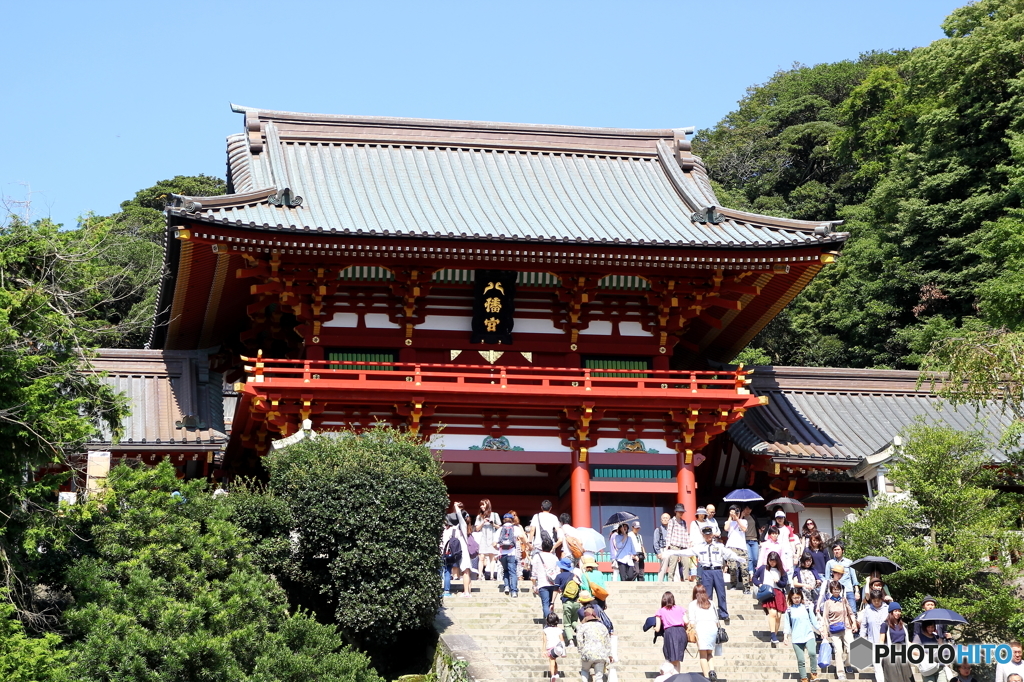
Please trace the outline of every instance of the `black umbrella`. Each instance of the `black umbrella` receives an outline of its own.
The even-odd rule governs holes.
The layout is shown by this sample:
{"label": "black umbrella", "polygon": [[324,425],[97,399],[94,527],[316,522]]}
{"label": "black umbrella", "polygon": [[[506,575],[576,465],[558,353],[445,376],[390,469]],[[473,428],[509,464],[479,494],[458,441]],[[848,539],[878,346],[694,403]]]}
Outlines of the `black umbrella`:
{"label": "black umbrella", "polygon": [[609,519],[604,526],[604,528],[613,527],[617,527],[624,523],[628,523],[639,518],[631,512],[621,511],[613,514]]}
{"label": "black umbrella", "polygon": [[901,567],[885,557],[871,556],[867,556],[859,559],[851,564],[849,567],[863,574],[868,574],[876,572],[883,575],[893,573],[901,570]]}
{"label": "black umbrella", "polygon": [[699,673],[692,672],[690,673],[679,673],[667,678],[664,682],[708,682],[708,678]]}
{"label": "black umbrella", "polygon": [[769,510],[777,506],[781,506],[786,513],[794,513],[802,511],[805,509],[804,505],[798,501],[794,499],[786,497],[779,497],[764,504]]}
{"label": "black umbrella", "polygon": [[957,624],[967,624],[966,619],[956,612],[948,609],[937,608],[925,611],[912,622],[921,622],[940,623],[952,625]]}

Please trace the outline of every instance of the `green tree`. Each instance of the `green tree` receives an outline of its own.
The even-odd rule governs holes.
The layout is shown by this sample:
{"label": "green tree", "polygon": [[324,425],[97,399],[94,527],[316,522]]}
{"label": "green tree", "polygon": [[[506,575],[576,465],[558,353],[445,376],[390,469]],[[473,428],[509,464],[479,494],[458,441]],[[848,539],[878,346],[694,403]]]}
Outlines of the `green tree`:
{"label": "green tree", "polygon": [[1002,641],[1024,635],[1024,604],[1016,594],[1015,580],[1021,576],[1020,564],[1011,564],[1006,558],[1022,548],[1012,509],[995,504],[1000,496],[988,451],[991,446],[980,433],[960,432],[948,427],[916,424],[904,431],[904,442],[887,474],[903,494],[883,496],[841,529],[851,557],[872,555],[889,557],[903,568],[885,579],[910,616],[918,615],[917,605],[926,594],[938,597],[944,606],[963,614],[969,623],[964,629],[964,641]]}
{"label": "green tree", "polygon": [[50,682],[58,679],[66,653],[58,648],[62,640],[57,634],[49,633],[41,637],[28,637],[16,616],[16,608],[6,600],[0,600],[0,678],[7,682]]}
{"label": "green tree", "polygon": [[232,509],[225,500],[211,497],[202,481],[184,483],[176,479],[174,468],[166,461],[155,467],[116,467],[108,478],[109,489],[101,501],[64,508],[65,525],[44,527],[30,537],[41,555],[64,555],[66,585],[74,599],[63,612],[69,655],[64,675],[67,680],[227,680],[264,681],[347,680],[355,682],[379,682],[366,657],[345,647],[333,627],[322,625],[302,613],[289,615],[286,595],[273,579],[254,567],[242,530],[231,521]]}
{"label": "green tree", "polygon": [[1024,4],[1019,0],[982,0],[954,11],[942,25],[947,37],[911,51],[867,54],[858,60],[791,69],[750,90],[737,109],[695,140],[695,148],[709,164],[711,176],[732,197],[741,196],[746,206],[793,217],[816,219],[842,218],[851,237],[837,265],[825,269],[789,307],[788,314],[752,341],[782,363],[916,368],[933,340],[984,324],[1018,329],[1024,319],[1018,301],[1024,286],[1020,273],[1024,260],[1024,222],[1020,215],[1024,185]]}
{"label": "green tree", "polygon": [[[336,623],[348,641],[377,651],[405,634],[431,628],[441,600],[438,541],[448,499],[438,462],[421,439],[380,424],[358,435],[346,432],[308,439],[269,454],[265,459],[270,481],[264,493],[235,491],[230,497],[236,510],[235,517],[253,536],[266,538],[256,549],[267,567],[283,578],[295,602],[315,610],[323,621]],[[291,547],[285,542],[291,530],[295,532]]]}

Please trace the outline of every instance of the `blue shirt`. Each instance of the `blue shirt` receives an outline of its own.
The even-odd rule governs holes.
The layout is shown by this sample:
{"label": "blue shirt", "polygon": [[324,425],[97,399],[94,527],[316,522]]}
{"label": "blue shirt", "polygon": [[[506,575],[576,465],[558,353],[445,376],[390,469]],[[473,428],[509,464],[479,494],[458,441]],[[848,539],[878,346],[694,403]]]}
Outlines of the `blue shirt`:
{"label": "blue shirt", "polygon": [[563,594],[560,600],[564,603],[570,601],[569,599],[564,596],[565,587],[574,577],[572,572],[563,570],[554,580],[554,584],[557,590]]}
{"label": "blue shirt", "polygon": [[832,567],[835,565],[841,565],[846,569],[839,581],[846,592],[853,592],[858,583],[855,569],[850,568],[852,561],[845,557],[842,560],[832,559],[826,563],[826,569],[824,575],[826,580],[832,580]]}
{"label": "blue shirt", "polygon": [[814,624],[811,611],[804,602],[797,605],[790,605],[782,617],[783,630],[784,634],[791,637],[791,641],[795,643],[804,643],[813,639],[817,629]]}

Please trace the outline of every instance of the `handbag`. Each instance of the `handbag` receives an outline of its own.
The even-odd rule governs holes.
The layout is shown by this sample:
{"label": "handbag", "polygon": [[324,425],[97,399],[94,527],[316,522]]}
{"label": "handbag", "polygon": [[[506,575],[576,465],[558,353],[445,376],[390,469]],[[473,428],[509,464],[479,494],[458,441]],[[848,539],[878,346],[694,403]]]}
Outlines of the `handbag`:
{"label": "handbag", "polygon": [[844,632],[846,629],[844,622],[837,622],[829,625],[829,632],[833,634]]}
{"label": "handbag", "polygon": [[768,585],[761,584],[763,585],[758,586],[756,597],[757,601],[761,602],[766,601],[770,598],[774,598],[774,592],[772,588]]}
{"label": "handbag", "polygon": [[717,635],[716,639],[717,643],[725,643],[729,641],[729,637],[727,632],[724,627],[718,627]]}
{"label": "handbag", "polygon": [[560,641],[551,649],[551,655],[555,657],[564,657],[566,654],[566,649],[564,643]]}
{"label": "handbag", "polygon": [[686,626],[687,641],[690,643],[697,643],[697,634],[696,625],[693,623],[688,623]]}

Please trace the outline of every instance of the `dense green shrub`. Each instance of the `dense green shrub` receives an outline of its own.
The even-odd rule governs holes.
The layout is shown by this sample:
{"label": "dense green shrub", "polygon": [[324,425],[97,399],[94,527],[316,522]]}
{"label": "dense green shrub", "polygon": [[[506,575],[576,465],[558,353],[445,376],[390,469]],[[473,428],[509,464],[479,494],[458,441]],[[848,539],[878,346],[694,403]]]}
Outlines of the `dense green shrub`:
{"label": "dense green shrub", "polygon": [[[440,605],[438,537],[448,499],[440,467],[427,446],[415,437],[381,425],[358,435],[346,432],[307,439],[265,457],[271,480],[261,499],[251,491],[234,491],[230,497],[237,510],[235,518],[253,534],[266,538],[257,548],[265,565],[283,578],[298,603],[317,611],[322,620],[334,621],[350,642],[373,649],[394,641],[402,633],[430,627]],[[282,547],[281,539],[286,531],[294,531],[289,548]],[[288,523],[281,516],[281,503],[287,504]]]}
{"label": "dense green shrub", "polygon": [[90,536],[87,554],[74,561],[67,573],[67,585],[75,601],[65,612],[70,654],[65,676],[70,680],[212,680],[267,681],[344,680],[354,682],[379,682],[365,655],[346,649],[334,628],[320,624],[304,614],[289,614],[285,591],[253,564],[242,530],[231,521],[232,510],[226,500],[213,498],[200,481],[182,484],[166,461],[155,468],[115,467],[109,478],[110,489],[99,506],[93,503],[64,511],[70,517],[78,517],[74,527]]}

